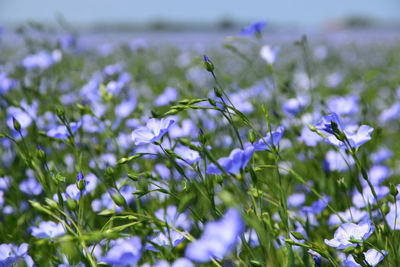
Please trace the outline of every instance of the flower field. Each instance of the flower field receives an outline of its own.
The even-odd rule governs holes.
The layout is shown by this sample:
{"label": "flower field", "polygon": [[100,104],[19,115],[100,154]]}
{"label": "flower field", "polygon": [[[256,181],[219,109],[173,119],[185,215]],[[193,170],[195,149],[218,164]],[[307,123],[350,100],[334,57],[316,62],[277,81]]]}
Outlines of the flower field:
{"label": "flower field", "polygon": [[150,43],[143,39],[85,44],[77,32],[47,37],[38,28],[26,26],[16,34],[15,43],[0,36],[0,266],[141,266],[145,267],[238,266],[388,266],[400,266],[400,200],[399,196],[400,158],[400,46],[395,42],[381,42],[364,44],[316,42],[303,37],[294,42],[270,44],[264,22],[257,22],[214,45]]}

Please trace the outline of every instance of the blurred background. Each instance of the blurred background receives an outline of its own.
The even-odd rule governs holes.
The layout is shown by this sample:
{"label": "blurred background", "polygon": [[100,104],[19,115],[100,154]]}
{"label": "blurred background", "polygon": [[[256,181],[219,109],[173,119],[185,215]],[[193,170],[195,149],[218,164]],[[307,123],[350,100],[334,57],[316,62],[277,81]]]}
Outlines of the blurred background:
{"label": "blurred background", "polygon": [[[182,33],[185,39],[195,39],[199,40],[217,38],[232,33],[236,33],[251,22],[255,21],[264,20],[268,22],[267,32],[278,33],[278,37],[271,39],[285,39],[285,34],[297,33],[302,34],[313,34],[336,33],[351,30],[352,33],[362,31],[372,35],[371,39],[375,39],[376,35],[397,35],[400,28],[400,0],[340,0],[332,1],[310,0],[288,0],[272,1],[254,0],[250,1],[236,0],[206,0],[198,1],[176,0],[149,0],[145,1],[123,0],[114,1],[106,0],[73,0],[65,1],[43,0],[0,0],[0,24],[3,28],[3,32],[10,32],[22,25],[29,23],[35,23],[49,27],[59,27],[86,33],[125,33],[121,36],[137,33],[150,39],[155,38],[169,38],[172,33]],[[185,38],[188,34],[193,36]],[[360,39],[356,34],[355,39]]]}

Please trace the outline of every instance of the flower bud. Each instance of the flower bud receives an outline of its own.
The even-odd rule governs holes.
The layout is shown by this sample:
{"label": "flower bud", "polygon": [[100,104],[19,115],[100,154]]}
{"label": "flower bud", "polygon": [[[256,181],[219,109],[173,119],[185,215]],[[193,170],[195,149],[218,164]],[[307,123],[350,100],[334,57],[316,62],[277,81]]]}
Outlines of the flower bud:
{"label": "flower bud", "polygon": [[205,55],[203,56],[204,64],[204,65],[207,71],[209,72],[213,72],[214,70],[214,66],[211,60]]}
{"label": "flower bud", "polygon": [[13,122],[13,126],[15,130],[19,132],[21,130],[21,126],[17,119],[15,119],[15,117],[12,118]]}
{"label": "flower bud", "polygon": [[65,118],[65,110],[62,108],[57,108],[56,110],[56,114],[60,119],[62,122]]}
{"label": "flower bud", "polygon": [[201,143],[204,145],[206,142],[207,141],[203,131],[200,127],[198,135],[198,139],[200,142]]}
{"label": "flower bud", "polygon": [[252,144],[254,143],[256,139],[255,134],[253,130],[250,130],[248,134],[248,137],[251,144]]}
{"label": "flower bud", "polygon": [[69,198],[68,198],[66,202],[67,206],[68,209],[72,211],[76,210],[78,206],[77,201],[73,199]]}
{"label": "flower bud", "polygon": [[388,204],[386,203],[385,202],[382,206],[382,211],[385,215],[389,213],[390,212],[390,208]]}
{"label": "flower bud", "polygon": [[46,155],[41,146],[39,144],[36,152],[37,157],[41,160],[44,160],[46,156]]}
{"label": "flower bud", "polygon": [[123,206],[127,203],[126,202],[124,198],[118,191],[113,188],[112,189],[108,189],[110,190],[108,191],[115,204],[119,206]]}
{"label": "flower bud", "polygon": [[397,188],[394,184],[390,184],[389,186],[390,190],[390,194],[395,197],[396,197],[398,193],[398,189]]}
{"label": "flower bud", "polygon": [[294,237],[299,240],[305,240],[305,239],[302,233],[298,232],[291,232],[291,233],[293,236]]}

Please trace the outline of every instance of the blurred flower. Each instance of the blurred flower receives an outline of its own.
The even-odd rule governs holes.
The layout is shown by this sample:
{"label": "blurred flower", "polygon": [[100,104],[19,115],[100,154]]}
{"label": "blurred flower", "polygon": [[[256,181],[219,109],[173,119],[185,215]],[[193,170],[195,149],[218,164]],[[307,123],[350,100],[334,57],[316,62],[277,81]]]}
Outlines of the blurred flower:
{"label": "blurred flower", "polygon": [[[70,135],[66,126],[64,125],[58,125],[60,126],[56,126],[47,131],[47,136],[55,138],[64,140],[68,138]],[[79,121],[80,122],[73,122],[69,123],[70,129],[72,134],[75,134],[81,126],[83,124]]]}
{"label": "blurred flower", "polygon": [[[376,200],[369,186],[365,186],[363,189],[362,194],[356,190],[353,194],[352,201],[354,206],[361,208],[368,206],[369,204],[372,205],[376,203]],[[374,189],[376,193],[378,200],[386,196],[389,192],[389,188],[385,186],[374,186]]]}
{"label": "blurred flower", "polygon": [[266,136],[253,144],[255,151],[260,151],[271,150],[272,146],[277,147],[279,144],[279,142],[282,137],[284,133],[285,128],[283,126],[279,126],[276,131],[272,131],[272,137],[270,132],[268,132]]}
{"label": "blurred flower", "polygon": [[330,246],[339,249],[345,249],[349,247],[355,247],[359,244],[356,242],[362,242],[370,237],[374,231],[374,227],[372,225],[370,221],[366,222],[361,222],[360,224],[348,223],[342,224],[336,231],[333,239],[329,240],[325,239],[325,243]]}
{"label": "blurred flower", "polygon": [[240,33],[244,35],[260,35],[265,26],[266,26],[267,22],[265,21],[257,21],[246,27],[241,30]]}
{"label": "blurred flower", "polygon": [[48,68],[57,62],[61,60],[62,55],[60,51],[59,50],[55,50],[51,53],[44,51],[42,51],[36,54],[30,55],[24,58],[22,65],[27,69],[33,69],[35,68],[46,69]]}
{"label": "blurred flower", "polygon": [[[225,157],[218,159],[218,162],[224,170],[228,173],[235,174],[239,174],[240,170],[244,169],[252,156],[254,151],[255,150],[253,146],[249,146],[243,150],[239,149],[235,149],[230,153],[229,157]],[[212,162],[207,168],[207,173],[210,174],[220,174],[222,173],[220,169],[214,164]]]}
{"label": "blurred flower", "polygon": [[329,112],[334,112],[339,115],[347,115],[352,114],[357,112],[359,108],[358,107],[359,98],[356,96],[350,95],[348,96],[342,96],[344,97],[336,96],[332,97],[327,100],[327,108]]}
{"label": "blurred flower", "polygon": [[[383,258],[387,255],[387,251],[383,250],[382,251],[378,251],[374,249],[369,249],[369,250],[363,253],[365,258],[365,260],[368,265],[373,267],[383,260]],[[349,255],[344,261],[343,263],[347,265],[345,266],[352,267],[362,267],[362,265],[358,264],[354,259],[353,255]]]}
{"label": "blurred flower", "polygon": [[174,88],[170,87],[167,87],[162,94],[157,97],[154,101],[154,105],[157,106],[163,106],[169,104],[169,103],[177,100],[178,94],[178,90]]}
{"label": "blurred flower", "polygon": [[17,81],[12,79],[8,78],[7,73],[0,73],[0,94],[4,94],[6,93],[11,89],[15,87],[17,83]]}
{"label": "blurred flower", "polygon": [[105,263],[116,266],[130,266],[134,265],[138,262],[141,257],[142,247],[141,241],[139,237],[133,237],[129,238],[120,238],[110,243],[111,248],[110,248],[105,257],[101,258]]}
{"label": "blurred flower", "polygon": [[210,261],[214,258],[220,260],[233,249],[244,229],[244,223],[238,210],[234,209],[229,209],[226,213],[219,221],[209,222],[205,225],[205,228],[201,238],[189,244],[186,249],[185,256],[191,260],[204,263]]}
{"label": "blurred flower", "polygon": [[66,233],[61,223],[56,224],[55,222],[51,221],[44,221],[39,224],[39,227],[32,227],[31,230],[31,234],[36,237],[39,238],[54,238],[62,235]]}
{"label": "blurred flower", "polygon": [[383,111],[379,117],[378,121],[382,123],[387,123],[385,122],[391,121],[400,117],[400,102],[396,102],[391,106]]}
{"label": "blurred flower", "polygon": [[178,145],[174,150],[175,153],[182,158],[189,164],[193,164],[197,162],[201,159],[199,152],[191,149],[185,146],[181,145]]}
{"label": "blurred flower", "polygon": [[325,154],[324,165],[325,171],[344,171],[348,170],[349,166],[355,165],[354,164],[354,159],[343,151],[341,150],[340,151],[330,150]]}
{"label": "blurred flower", "polygon": [[146,249],[154,251],[158,251],[158,249],[153,244],[153,243],[159,246],[168,247],[175,247],[181,243],[185,238],[184,235],[174,230],[165,228],[164,227],[163,231],[160,231],[154,236],[149,239],[150,243],[146,244]]}
{"label": "blurred flower", "polygon": [[21,191],[29,195],[37,195],[41,194],[42,190],[42,188],[41,184],[37,182],[37,180],[33,177],[29,177],[20,183],[19,188]]}
{"label": "blurred flower", "polygon": [[132,99],[125,100],[123,101],[115,107],[115,113],[117,117],[124,118],[128,117],[133,112],[136,107],[136,99],[134,98],[130,98]]}
{"label": "blurred flower", "polygon": [[279,52],[279,48],[272,48],[268,45],[264,45],[260,50],[260,54],[261,58],[267,62],[267,63],[271,65],[274,63]]}
{"label": "blurred flower", "polygon": [[390,209],[389,213],[385,216],[390,228],[393,230],[400,230],[400,201],[397,200],[395,203],[389,203],[389,207]]}
{"label": "blurred flower", "polygon": [[174,227],[175,228],[181,228],[185,230],[190,230],[191,226],[191,221],[185,213],[178,213],[177,207],[175,206],[168,206],[166,210],[164,209],[160,209],[155,212],[155,214],[156,218],[167,223],[169,225]]}
{"label": "blurred flower", "polygon": [[361,210],[354,207],[350,207],[350,208],[343,212],[338,212],[338,214],[333,214],[329,217],[328,224],[331,225],[335,225],[340,224],[342,223],[339,217],[340,216],[345,222],[349,222],[358,223],[361,221],[366,221],[369,217],[369,215],[367,211]]}
{"label": "blurred flower", "polygon": [[316,146],[319,142],[323,140],[323,139],[321,136],[314,132],[309,129],[309,128],[310,127],[304,126],[301,132],[299,139],[300,140],[306,144],[308,146],[312,147]]}
{"label": "blurred flower", "polygon": [[28,254],[28,244],[24,243],[19,246],[17,246],[13,244],[0,244],[0,266],[8,267],[15,266],[19,266],[21,261],[24,260],[26,264],[27,267],[33,267],[34,263],[32,259]]}
{"label": "blurred flower", "polygon": [[147,144],[159,141],[168,131],[169,127],[174,123],[174,120],[165,118],[158,120],[151,118],[153,119],[149,119],[145,126],[140,126],[136,129],[134,130],[132,134],[132,138],[135,144],[136,145]]}

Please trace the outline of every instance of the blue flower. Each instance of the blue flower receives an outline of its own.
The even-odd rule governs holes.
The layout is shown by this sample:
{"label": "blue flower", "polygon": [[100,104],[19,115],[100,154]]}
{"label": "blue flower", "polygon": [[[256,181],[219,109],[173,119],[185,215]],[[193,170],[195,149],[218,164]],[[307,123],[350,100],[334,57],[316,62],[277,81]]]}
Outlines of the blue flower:
{"label": "blue flower", "polygon": [[39,227],[32,227],[31,229],[32,233],[31,234],[36,237],[39,238],[54,238],[62,235],[66,233],[61,223],[56,224],[55,222],[51,221],[44,221],[39,224]]}
{"label": "blue flower", "polygon": [[[225,157],[218,159],[218,162],[224,170],[228,173],[235,174],[239,174],[240,170],[244,169],[252,156],[255,150],[253,146],[249,146],[243,150],[239,149],[235,149],[230,153],[229,157]],[[222,173],[220,169],[214,164],[210,164],[207,168],[207,173],[210,174],[220,174]]]}
{"label": "blue flower", "polygon": [[18,81],[8,78],[6,73],[0,73],[0,94],[4,94],[8,92],[8,91],[16,86],[17,82]]}
{"label": "blue flower", "polygon": [[166,210],[164,209],[160,209],[155,212],[155,214],[156,218],[167,223],[167,224],[176,228],[181,228],[185,230],[189,230],[191,227],[191,221],[185,213],[178,213],[177,207],[175,206],[168,206]]}
{"label": "blue flower", "polygon": [[20,183],[19,188],[20,190],[26,194],[31,195],[40,195],[42,191],[42,189],[41,184],[37,182],[37,181],[34,177],[30,177]]}
{"label": "blue flower", "polygon": [[[389,204],[390,210],[390,212],[385,216],[390,228],[393,230],[400,230],[400,201],[397,200],[396,203],[391,203]],[[400,189],[398,188],[397,188],[398,190]]]}
{"label": "blue flower", "polygon": [[350,208],[343,212],[340,212],[333,214],[329,217],[328,224],[331,225],[338,225],[342,223],[340,218],[347,222],[351,222],[358,223],[358,222],[367,220],[369,216],[367,211],[358,209],[354,207],[350,207]]}
{"label": "blue flower", "polygon": [[327,108],[330,112],[334,112],[339,115],[346,115],[356,113],[358,110],[358,104],[359,98],[356,96],[348,95],[350,96],[339,97],[335,96],[328,99],[327,104]]}
{"label": "blue flower", "polygon": [[152,243],[153,243],[159,246],[168,247],[175,247],[181,243],[185,238],[186,237],[182,234],[174,230],[165,228],[164,227],[163,231],[159,231],[156,235],[150,238],[151,243],[146,245],[146,249],[154,251],[158,251],[158,249]]}
{"label": "blue flower", "polygon": [[[368,264],[368,266],[372,266],[372,267],[376,266],[379,262],[383,260],[383,258],[387,255],[387,251],[383,250],[382,251],[378,251],[374,249],[371,249],[363,253],[365,257],[365,260]],[[360,267],[363,265],[358,264],[354,259],[353,255],[349,255],[344,261],[343,263],[347,265],[345,266],[352,267]]]}
{"label": "blue flower", "polygon": [[[366,125],[362,125],[359,127],[344,127],[339,117],[336,113],[331,113],[331,114],[324,116],[315,126],[316,129],[323,133],[326,137],[327,142],[338,147],[343,148],[349,146],[356,149],[365,143],[371,140],[371,134],[374,129],[371,127]],[[349,141],[349,145],[344,142],[344,137]],[[342,133],[345,136],[340,136]]]}
{"label": "blue flower", "polygon": [[284,133],[285,128],[283,126],[279,126],[276,131],[274,131],[272,132],[272,136],[271,138],[271,133],[267,133],[267,135],[262,139],[261,139],[253,144],[254,148],[256,151],[260,151],[271,150],[272,146],[277,147],[279,144],[279,142],[282,137]]}
{"label": "blue flower", "polygon": [[15,264],[19,266],[19,264],[21,260],[25,260],[26,266],[30,267],[34,266],[34,263],[32,259],[28,254],[28,244],[24,243],[19,246],[19,247],[13,244],[0,244],[0,266],[5,267],[11,267]]}
{"label": "blue flower", "polygon": [[139,237],[133,237],[128,239],[120,238],[112,242],[111,243],[111,249],[107,252],[106,256],[102,258],[102,261],[106,262],[107,264],[119,266],[130,266],[134,265],[138,262],[141,257],[142,247],[141,241]]}
{"label": "blue flower", "polygon": [[280,49],[278,48],[272,48],[268,45],[264,45],[261,49],[260,51],[260,55],[262,59],[266,61],[268,64],[272,65],[275,61]]}
{"label": "blue flower", "polygon": [[178,96],[178,90],[174,88],[170,87],[167,87],[164,92],[155,99],[154,104],[154,105],[159,106],[163,106],[168,104],[171,102],[176,101],[176,100]]}
{"label": "blue flower", "polygon": [[329,240],[325,239],[325,243],[330,246],[339,249],[345,249],[349,247],[355,247],[359,244],[356,242],[362,242],[370,237],[374,231],[374,227],[372,226],[371,222],[361,222],[360,224],[348,223],[342,224],[336,231],[333,239]]}
{"label": "blue flower", "polygon": [[220,220],[207,223],[201,238],[188,245],[185,252],[185,256],[191,260],[204,263],[210,261],[214,258],[220,260],[234,248],[237,242],[239,237],[244,231],[244,223],[238,210],[234,209],[229,209],[226,213]]}
{"label": "blue flower", "polygon": [[174,119],[168,119],[164,118],[160,120],[157,120],[153,118],[146,123],[146,126],[140,126],[135,130],[134,130],[132,134],[132,138],[136,146],[137,145],[153,143],[158,141],[167,133],[170,126],[174,123]]}
{"label": "blue flower", "polygon": [[244,35],[257,35],[261,34],[262,30],[263,30],[267,23],[266,21],[257,21],[246,27],[241,30],[240,33]]}
{"label": "blue flower", "polygon": [[[68,138],[70,135],[65,125],[59,125],[47,131],[47,136],[55,138],[64,140]],[[75,134],[80,127],[81,127],[82,123],[80,121],[78,122],[73,122],[69,124],[72,134]]]}
{"label": "blue flower", "polygon": [[189,164],[193,164],[197,162],[201,159],[199,152],[191,149],[185,146],[181,145],[178,145],[174,150],[175,153],[182,158]]}
{"label": "blue flower", "polygon": [[36,54],[30,55],[24,58],[23,62],[22,63],[23,67],[27,69],[33,69],[37,68],[42,69],[46,69],[48,68],[57,62],[61,60],[62,55],[60,51],[56,50],[51,53],[44,51],[42,51]]}

